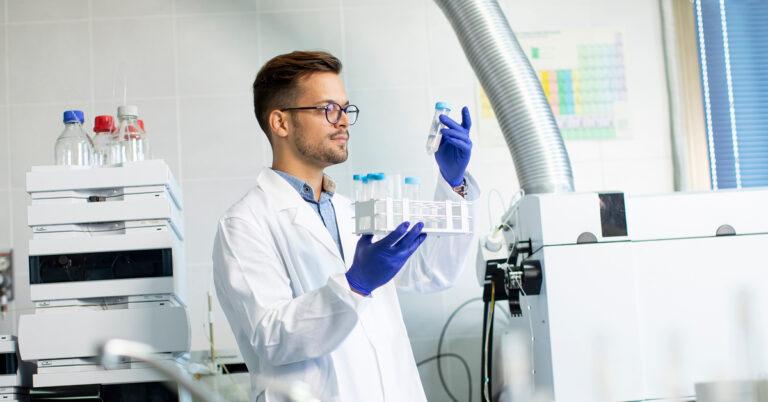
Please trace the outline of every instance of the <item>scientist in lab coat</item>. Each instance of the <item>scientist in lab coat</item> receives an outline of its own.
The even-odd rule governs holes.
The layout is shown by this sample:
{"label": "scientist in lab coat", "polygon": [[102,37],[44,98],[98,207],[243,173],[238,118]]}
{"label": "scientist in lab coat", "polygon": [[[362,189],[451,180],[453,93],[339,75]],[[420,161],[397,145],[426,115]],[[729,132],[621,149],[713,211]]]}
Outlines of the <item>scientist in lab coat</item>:
{"label": "scientist in lab coat", "polygon": [[[422,223],[406,221],[393,232],[375,243],[370,235],[353,235],[353,202],[336,193],[333,180],[322,172],[325,168],[348,160],[349,127],[358,119],[359,109],[350,104],[340,75],[341,61],[326,52],[294,52],[274,57],[260,69],[253,84],[254,110],[258,122],[270,141],[273,153],[273,167],[260,170],[254,187],[219,219],[213,254],[214,280],[218,296],[251,375],[254,400],[271,402],[285,400],[278,391],[279,383],[301,380],[323,401],[363,402],[401,402],[426,400],[402,317],[396,289],[429,293],[450,287],[460,275],[472,235],[442,236],[422,234]],[[464,107],[460,124],[444,115],[443,139],[434,157],[441,173],[435,193],[436,200],[475,200],[479,194],[477,184],[466,171],[471,151],[469,111]],[[420,142],[415,137],[413,147],[422,147]]]}

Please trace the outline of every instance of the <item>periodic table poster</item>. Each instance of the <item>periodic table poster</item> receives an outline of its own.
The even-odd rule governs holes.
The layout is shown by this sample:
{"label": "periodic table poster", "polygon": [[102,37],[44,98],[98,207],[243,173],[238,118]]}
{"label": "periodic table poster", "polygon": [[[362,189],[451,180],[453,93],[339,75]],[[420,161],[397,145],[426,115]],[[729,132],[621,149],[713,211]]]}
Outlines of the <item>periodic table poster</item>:
{"label": "periodic table poster", "polygon": [[[614,30],[604,29],[580,29],[560,31],[526,32],[515,33],[538,76],[563,136],[567,140],[625,138],[629,133],[627,94],[622,33]],[[493,129],[496,120],[486,95],[480,90],[480,118],[486,122],[482,130]]]}

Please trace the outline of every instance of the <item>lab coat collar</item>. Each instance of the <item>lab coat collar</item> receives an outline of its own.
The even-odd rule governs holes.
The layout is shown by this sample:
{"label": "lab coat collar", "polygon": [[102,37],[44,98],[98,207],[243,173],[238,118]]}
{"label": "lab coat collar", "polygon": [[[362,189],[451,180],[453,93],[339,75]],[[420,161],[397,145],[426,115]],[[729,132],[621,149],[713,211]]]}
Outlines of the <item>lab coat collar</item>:
{"label": "lab coat collar", "polygon": [[[322,244],[333,254],[342,260],[338,247],[320,218],[302,198],[294,188],[270,168],[266,167],[259,173],[257,180],[258,185],[264,192],[270,201],[269,206],[278,212],[287,211],[291,214],[293,224],[304,227],[314,238]],[[334,201],[338,224],[340,234],[343,227],[339,221],[339,209]],[[346,253],[346,245],[342,245]],[[340,238],[344,239],[343,233]]]}

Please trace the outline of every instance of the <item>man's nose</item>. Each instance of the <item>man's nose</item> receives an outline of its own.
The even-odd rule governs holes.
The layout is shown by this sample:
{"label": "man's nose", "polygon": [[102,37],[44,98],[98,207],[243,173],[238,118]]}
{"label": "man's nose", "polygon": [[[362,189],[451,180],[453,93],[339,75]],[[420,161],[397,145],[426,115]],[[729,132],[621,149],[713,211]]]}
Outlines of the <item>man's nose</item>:
{"label": "man's nose", "polygon": [[341,116],[339,120],[334,126],[336,128],[345,128],[349,127],[349,117],[347,113],[345,112],[341,112]]}

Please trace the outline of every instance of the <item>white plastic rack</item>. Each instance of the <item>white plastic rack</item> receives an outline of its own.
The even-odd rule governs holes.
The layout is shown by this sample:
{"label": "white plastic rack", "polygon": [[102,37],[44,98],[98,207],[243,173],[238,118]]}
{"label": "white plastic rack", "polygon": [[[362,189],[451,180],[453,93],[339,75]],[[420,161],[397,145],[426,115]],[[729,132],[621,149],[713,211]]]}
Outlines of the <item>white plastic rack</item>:
{"label": "white plastic rack", "polygon": [[427,201],[403,199],[383,198],[385,199],[373,199],[355,203],[355,233],[360,234],[385,234],[394,230],[401,222],[408,221],[412,223],[423,222],[424,226],[423,232],[439,234],[463,234],[470,233],[472,225],[469,209],[469,203],[464,201],[459,202],[449,201]]}

